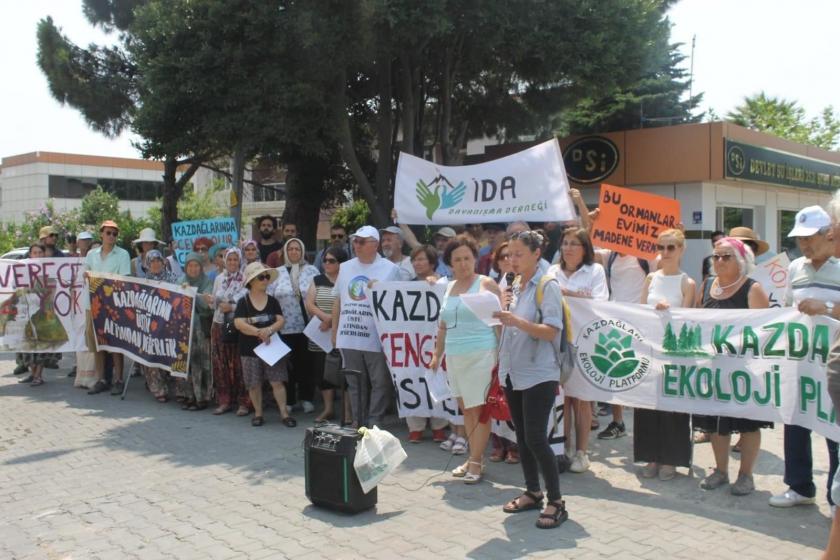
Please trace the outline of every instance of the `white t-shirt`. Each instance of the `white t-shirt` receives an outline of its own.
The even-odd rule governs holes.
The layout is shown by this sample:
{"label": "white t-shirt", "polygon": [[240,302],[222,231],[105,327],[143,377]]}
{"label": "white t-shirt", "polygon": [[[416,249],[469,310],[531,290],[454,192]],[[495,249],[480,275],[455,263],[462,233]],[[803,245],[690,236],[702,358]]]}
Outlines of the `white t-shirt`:
{"label": "white t-shirt", "polygon": [[[594,263],[590,265],[584,265],[570,276],[568,278],[559,265],[552,265],[547,272],[557,278],[561,288],[572,291],[584,293],[586,297],[590,297],[597,300],[607,300],[609,296],[604,269],[599,263]],[[640,288],[639,296],[642,294]],[[641,299],[638,297],[637,302]]]}
{"label": "white t-shirt", "polygon": [[411,281],[415,276],[415,272],[410,257],[406,256],[397,264],[399,275],[399,280],[404,281]]}
{"label": "white t-shirt", "polygon": [[[642,291],[647,273],[643,270],[635,256],[617,254],[612,264],[608,286],[610,293],[609,301],[629,303],[640,303]],[[614,251],[603,249],[595,250],[601,256],[605,272],[611,255]],[[656,272],[655,261],[648,261],[650,268],[649,272]]]}
{"label": "white t-shirt", "polygon": [[399,268],[387,259],[377,255],[373,263],[365,264],[355,258],[341,264],[333,292],[340,300],[340,313],[337,330],[336,344],[337,348],[378,352],[381,348],[369,300],[365,291],[370,280],[385,281],[400,281]]}

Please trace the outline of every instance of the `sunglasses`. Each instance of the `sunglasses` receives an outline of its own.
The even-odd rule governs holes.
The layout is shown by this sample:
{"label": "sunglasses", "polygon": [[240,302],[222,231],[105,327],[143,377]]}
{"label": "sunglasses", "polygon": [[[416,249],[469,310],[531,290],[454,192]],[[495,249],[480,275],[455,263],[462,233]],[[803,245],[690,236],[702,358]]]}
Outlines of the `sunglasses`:
{"label": "sunglasses", "polygon": [[107,230],[102,232],[102,235],[116,237],[118,234],[118,232],[111,230]]}
{"label": "sunglasses", "polygon": [[500,254],[499,257],[500,260],[504,259],[508,259],[509,258],[509,254],[507,253],[503,253],[505,254]]}
{"label": "sunglasses", "polygon": [[665,245],[657,244],[656,246],[657,250],[661,252],[665,252],[666,251],[671,252],[676,250],[678,246],[673,244]]}
{"label": "sunglasses", "polygon": [[259,280],[266,281],[270,279],[270,274],[266,273],[265,273],[257,276],[256,279]]}
{"label": "sunglasses", "polygon": [[336,240],[343,239],[345,238],[345,234],[333,234],[330,236],[332,240]]}
{"label": "sunglasses", "polygon": [[338,260],[333,258],[326,258],[322,261],[326,264],[337,264],[338,262]]}
{"label": "sunglasses", "polygon": [[735,257],[734,256],[733,254],[713,254],[712,256],[715,262],[716,261],[722,261],[727,262]]}

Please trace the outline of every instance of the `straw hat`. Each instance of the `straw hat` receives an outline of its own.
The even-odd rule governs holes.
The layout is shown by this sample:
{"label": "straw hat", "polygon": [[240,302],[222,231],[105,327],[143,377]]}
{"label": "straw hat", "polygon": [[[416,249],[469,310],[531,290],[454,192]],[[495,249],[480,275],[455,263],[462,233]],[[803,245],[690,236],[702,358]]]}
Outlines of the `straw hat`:
{"label": "straw hat", "polygon": [[145,228],[140,231],[138,239],[134,240],[132,243],[135,245],[145,242],[157,243],[158,244],[163,243],[159,240],[155,238],[155,231],[151,228]]}
{"label": "straw hat", "polygon": [[761,255],[769,250],[769,245],[766,241],[760,240],[755,232],[750,227],[735,227],[730,230],[729,237],[745,242],[751,242],[758,246],[755,252],[755,256]]}
{"label": "straw hat", "polygon": [[274,282],[278,276],[278,272],[274,269],[268,268],[260,262],[252,262],[246,266],[243,274],[244,278],[243,284],[248,287],[251,281],[262,273],[266,272],[270,274],[269,283]]}

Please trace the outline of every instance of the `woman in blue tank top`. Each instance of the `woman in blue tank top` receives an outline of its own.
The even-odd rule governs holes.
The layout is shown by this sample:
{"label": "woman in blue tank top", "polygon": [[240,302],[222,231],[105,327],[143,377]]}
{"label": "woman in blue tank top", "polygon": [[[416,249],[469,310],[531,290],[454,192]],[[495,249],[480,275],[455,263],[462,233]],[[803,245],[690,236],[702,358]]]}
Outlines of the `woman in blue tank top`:
{"label": "woman in blue tank top", "polygon": [[444,263],[452,269],[454,280],[449,282],[442,306],[435,352],[429,369],[436,370],[445,352],[448,377],[452,393],[457,399],[464,416],[464,426],[468,436],[469,460],[452,471],[453,476],[462,477],[467,484],[475,484],[481,480],[483,467],[483,455],[490,435],[490,424],[479,422],[490,384],[492,370],[496,363],[498,343],[496,330],[480,321],[460,300],[462,294],[490,291],[498,297],[500,293],[496,284],[489,278],[475,273],[478,249],[474,241],[467,236],[459,235],[446,247],[443,257]]}

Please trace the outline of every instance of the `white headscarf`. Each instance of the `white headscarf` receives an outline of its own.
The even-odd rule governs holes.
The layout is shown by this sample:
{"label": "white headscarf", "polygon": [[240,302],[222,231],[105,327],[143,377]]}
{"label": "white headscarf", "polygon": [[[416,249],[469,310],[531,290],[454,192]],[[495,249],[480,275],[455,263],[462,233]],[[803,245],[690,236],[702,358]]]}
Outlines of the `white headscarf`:
{"label": "white headscarf", "polygon": [[[304,257],[305,255],[305,247],[302,241],[298,238],[292,238],[287,240],[283,247],[283,252],[284,262],[289,272],[291,283],[295,297],[300,297],[300,280],[299,280],[301,268],[307,264]],[[301,258],[297,263],[291,264],[287,252],[288,245],[293,242],[297,242],[300,246],[301,252]]]}

